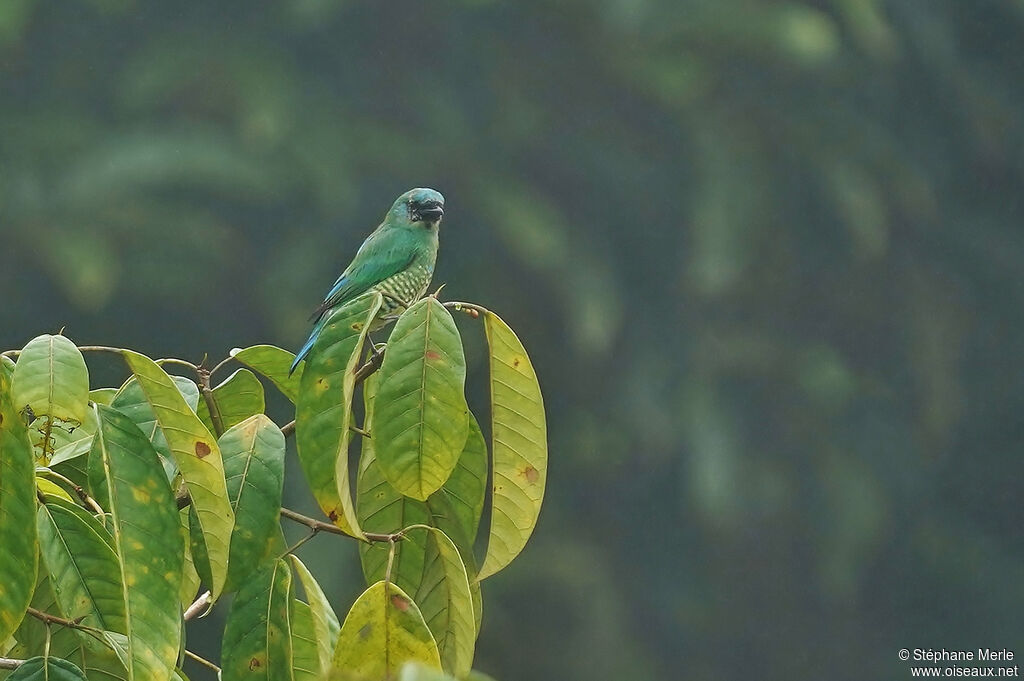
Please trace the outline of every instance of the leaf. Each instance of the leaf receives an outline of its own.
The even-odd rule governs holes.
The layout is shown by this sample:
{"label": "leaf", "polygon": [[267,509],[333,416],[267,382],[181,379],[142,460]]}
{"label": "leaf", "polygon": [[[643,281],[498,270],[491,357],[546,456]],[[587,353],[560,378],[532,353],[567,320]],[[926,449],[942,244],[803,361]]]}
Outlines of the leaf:
{"label": "leaf", "polygon": [[64,616],[95,628],[126,633],[124,590],[120,578],[121,571],[113,539],[103,526],[93,516],[69,501],[50,497],[37,511],[37,523],[41,555],[54,588],[56,600]]}
{"label": "leaf", "polygon": [[157,456],[148,439],[130,419],[113,408],[97,405],[100,427],[96,437],[96,449],[105,475],[109,498],[115,548],[120,565],[128,644],[131,654],[130,678],[136,681],[161,681],[169,678],[178,654],[182,620],[179,595],[183,565],[183,546],[176,502],[164,475]]}
{"label": "leaf", "polygon": [[[222,426],[225,431],[254,415],[264,413],[265,403],[263,387],[258,378],[248,369],[239,369],[212,390],[213,398],[218,407],[221,416]],[[209,411],[205,398],[199,402],[197,413],[211,432],[216,432]]]}
{"label": "leaf", "polygon": [[89,375],[83,356],[73,342],[61,335],[42,335],[29,342],[19,354],[12,381],[11,396],[16,412],[28,409],[37,416],[49,416],[56,421],[76,425],[83,420],[88,409]]}
{"label": "leaf", "polygon": [[332,667],[332,677],[373,680],[393,678],[402,664],[408,661],[417,661],[437,669],[441,667],[437,646],[416,604],[396,585],[381,580],[369,587],[357,600],[348,614],[341,629]]}
{"label": "leaf", "polygon": [[453,471],[468,436],[469,413],[464,394],[466,368],[461,339],[451,315],[435,298],[427,297],[410,307],[399,319],[389,339],[387,351],[381,367],[376,422],[372,434],[376,454],[384,476],[401,494],[422,500],[441,487]]}
{"label": "leaf", "polygon": [[302,377],[296,412],[296,439],[299,459],[312,492],[325,514],[341,529],[355,537],[362,538],[351,497],[348,463],[348,447],[352,417],[351,403],[355,384],[354,371],[357,367],[369,325],[376,316],[382,304],[381,294],[373,292],[349,302],[329,317],[311,352]]}
{"label": "leaf", "polygon": [[[476,565],[472,552],[475,529],[471,535],[466,527],[478,525],[486,484],[486,447],[475,420],[471,414],[471,433],[455,470],[443,487],[423,502],[400,495],[384,478],[376,461],[372,438],[363,439],[357,488],[357,511],[360,522],[367,531],[392,533],[414,524],[423,524],[441,528],[456,543],[469,572],[478,631],[482,606],[479,584],[475,579]],[[406,592],[417,593],[423,580],[427,557],[427,534],[412,533],[396,544],[391,576],[393,581]],[[362,569],[368,584],[384,578],[388,559],[389,547],[382,543],[364,543],[359,546]],[[372,428],[377,381],[377,375],[371,375],[363,385],[366,421]]]}
{"label": "leaf", "polygon": [[546,423],[542,397],[535,372],[524,348],[514,332],[496,315],[488,311],[485,315],[485,327],[490,353],[490,386],[492,410],[493,503],[487,552],[478,579],[493,575],[511,562],[524,547],[536,524],[543,498],[547,471],[547,442]]}
{"label": "leaf", "polygon": [[294,404],[297,400],[300,384],[305,362],[300,362],[293,373],[289,376],[289,370],[294,358],[294,354],[283,349],[269,345],[258,345],[242,349],[235,348],[230,352],[230,356],[265,376]]}
{"label": "leaf", "polygon": [[268,681],[282,681],[292,678],[292,649],[290,620],[291,588],[291,573],[286,563],[280,559],[261,568],[242,586],[232,604],[225,627],[222,651],[222,680],[226,681],[264,679]]}
{"label": "leaf", "polygon": [[11,399],[11,380],[6,371],[0,371],[0,547],[4,547],[0,554],[0,641],[6,641],[18,627],[32,598],[37,569],[37,534],[34,519],[36,502],[33,454],[26,430]]}
{"label": "leaf", "polygon": [[190,536],[189,518],[191,508],[179,510],[184,551],[183,556],[183,572],[180,593],[180,597],[183,608],[187,608],[194,600],[201,584],[201,580],[193,560]]}
{"label": "leaf", "polygon": [[234,517],[228,498],[221,454],[217,441],[186,402],[170,377],[148,357],[131,351],[124,351],[125,359],[138,380],[157,420],[188,489],[205,546],[209,566],[210,584],[213,600],[218,598],[226,580],[229,545]]}
{"label": "leaf", "polygon": [[57,496],[71,502],[73,501],[70,495],[60,486],[54,482],[44,477],[37,475],[35,479],[36,488],[40,494]]}
{"label": "leaf", "polygon": [[303,587],[312,615],[318,657],[322,669],[326,670],[330,668],[334,650],[336,645],[340,629],[340,625],[337,617],[326,596],[313,576],[297,556],[292,553],[289,557]]}
{"label": "leaf", "polygon": [[81,669],[74,664],[66,660],[54,657],[35,657],[28,660],[23,664],[9,677],[9,681],[88,681]]}
{"label": "leaf", "polygon": [[238,589],[253,571],[271,555],[280,523],[286,447],[284,433],[264,414],[257,414],[231,428],[219,439],[226,478],[228,497],[235,515],[235,523],[231,536],[226,590]]}
{"label": "leaf", "polygon": [[91,390],[89,393],[89,401],[99,404],[110,406],[112,402],[119,390],[118,388],[108,387]]}
{"label": "leaf", "polygon": [[415,597],[425,621],[433,634],[437,643],[444,669],[455,676],[460,678],[469,673],[472,665],[476,636],[476,626],[469,580],[458,549],[449,537],[439,529],[431,529],[429,535],[426,563],[423,580]]}
{"label": "leaf", "polygon": [[434,668],[428,667],[416,662],[407,662],[401,667],[396,681],[456,681],[455,677]]}
{"label": "leaf", "polygon": [[[374,449],[374,438],[362,438],[357,488],[356,502],[359,521],[366,531],[392,533],[414,524],[430,524],[430,515],[426,503],[403,496],[386,481],[376,460]],[[415,593],[422,580],[426,547],[421,535],[413,535],[395,544],[391,580],[408,593]],[[390,549],[389,545],[382,543],[360,543],[359,548],[361,565],[368,585],[384,578]],[[373,373],[363,384],[365,423],[371,429],[374,417],[379,375]]]}
{"label": "leaf", "polygon": [[292,668],[294,681],[321,681],[324,677],[327,667],[322,666],[317,647],[318,643],[315,629],[313,616],[309,605],[297,599],[292,599],[291,604],[292,608],[290,616],[292,649],[293,653]]}
{"label": "leaf", "polygon": [[[448,518],[451,524],[446,526],[445,532],[454,538],[453,533],[450,528],[452,523],[460,527],[459,536],[466,539],[470,549],[477,534],[485,500],[487,484],[487,448],[485,440],[475,416],[471,412],[469,434],[455,469],[442,488],[427,500],[433,514]],[[448,502],[442,504],[442,499]]]}
{"label": "leaf", "polygon": [[[159,426],[156,416],[139,381],[133,375],[117,392],[109,405],[116,408],[135,422],[152,443],[157,452],[162,456],[173,461],[173,457],[163,433]],[[196,411],[199,400],[199,388],[195,382],[187,378],[179,376],[171,376],[173,382],[191,410]]]}

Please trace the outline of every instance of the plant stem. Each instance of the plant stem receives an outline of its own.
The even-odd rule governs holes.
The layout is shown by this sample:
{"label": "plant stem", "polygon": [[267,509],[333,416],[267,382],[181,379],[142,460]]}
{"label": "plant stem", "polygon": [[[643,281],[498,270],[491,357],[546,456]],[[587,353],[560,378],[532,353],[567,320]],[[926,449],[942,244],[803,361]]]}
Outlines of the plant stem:
{"label": "plant stem", "polygon": [[14,659],[12,658],[0,657],[0,669],[10,670],[14,670],[20,667],[27,660]]}
{"label": "plant stem", "polygon": [[199,379],[200,389],[209,411],[211,420],[214,427],[215,435],[219,438],[224,432],[223,420],[219,408],[214,397],[210,379],[211,371],[201,367],[197,367],[196,372]]}
{"label": "plant stem", "polygon": [[206,591],[197,598],[186,610],[183,617],[186,622],[193,619],[206,609],[210,602],[211,595],[211,591]]}
{"label": "plant stem", "polygon": [[[353,538],[335,525],[323,522],[296,512],[290,509],[282,508],[280,513],[282,517],[304,525],[317,532],[323,532]],[[401,538],[401,533],[387,534],[379,533],[363,532],[369,542],[390,542]]]}
{"label": "plant stem", "polygon": [[31,607],[27,608],[26,613],[47,624],[55,624],[70,628],[88,630],[92,630],[92,627],[83,626],[79,623],[84,617],[77,620],[71,620],[44,612]]}
{"label": "plant stem", "polygon": [[221,668],[202,657],[186,649],[184,651],[185,656],[189,657],[195,661],[215,671],[219,674],[221,673]]}

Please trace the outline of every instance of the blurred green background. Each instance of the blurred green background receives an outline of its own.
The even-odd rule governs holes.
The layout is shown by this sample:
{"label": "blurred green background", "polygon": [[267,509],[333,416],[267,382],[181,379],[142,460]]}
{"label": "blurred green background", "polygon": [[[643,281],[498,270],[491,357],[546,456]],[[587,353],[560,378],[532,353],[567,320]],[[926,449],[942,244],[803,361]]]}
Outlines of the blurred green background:
{"label": "blurred green background", "polygon": [[[898,648],[1016,647],[1024,640],[1024,537],[1022,533],[1024,285],[1024,3],[1019,0],[656,0],[246,1],[2,0],[0,10],[0,348],[64,327],[75,341],[134,347],[153,356],[223,357],[231,347],[268,342],[295,349],[307,335],[307,316],[395,197],[412,186],[437,187],[449,200],[435,282],[447,282],[446,298],[479,301],[507,319],[529,348],[546,393],[552,453],[548,495],[537,533],[520,560],[486,584],[484,624],[476,666],[503,680],[910,678]],[[361,587],[352,543],[319,536],[303,552],[343,613]],[[484,398],[486,370],[477,328],[467,319],[472,403]],[[292,506],[313,510],[301,472],[292,466],[286,495]],[[219,613],[189,646],[216,658]],[[94,378],[116,384],[124,374],[110,359],[93,358]]]}

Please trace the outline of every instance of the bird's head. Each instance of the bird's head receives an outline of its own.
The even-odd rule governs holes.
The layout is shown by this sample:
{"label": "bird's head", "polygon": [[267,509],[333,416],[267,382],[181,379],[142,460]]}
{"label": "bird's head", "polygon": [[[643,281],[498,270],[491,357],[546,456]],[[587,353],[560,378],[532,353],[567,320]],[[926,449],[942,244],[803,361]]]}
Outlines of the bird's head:
{"label": "bird's head", "polygon": [[405,193],[396,200],[389,212],[389,217],[393,224],[411,227],[434,229],[439,225],[444,213],[444,197],[438,192],[432,189],[424,188],[416,188]]}

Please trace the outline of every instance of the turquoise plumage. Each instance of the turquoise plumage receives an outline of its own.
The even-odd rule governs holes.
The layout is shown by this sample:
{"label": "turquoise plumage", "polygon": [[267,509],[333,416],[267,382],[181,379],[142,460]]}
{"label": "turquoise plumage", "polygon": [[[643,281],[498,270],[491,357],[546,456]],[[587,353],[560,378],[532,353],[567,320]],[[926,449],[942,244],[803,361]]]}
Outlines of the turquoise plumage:
{"label": "turquoise plumage", "polygon": [[383,294],[384,302],[380,316],[393,315],[402,312],[407,305],[422,297],[431,281],[437,256],[439,226],[444,213],[444,197],[434,189],[416,188],[398,197],[376,230],[363,242],[352,261],[337,280],[313,315],[315,323],[308,339],[295,356],[291,371],[309,354],[331,311],[371,289],[378,290]]}

